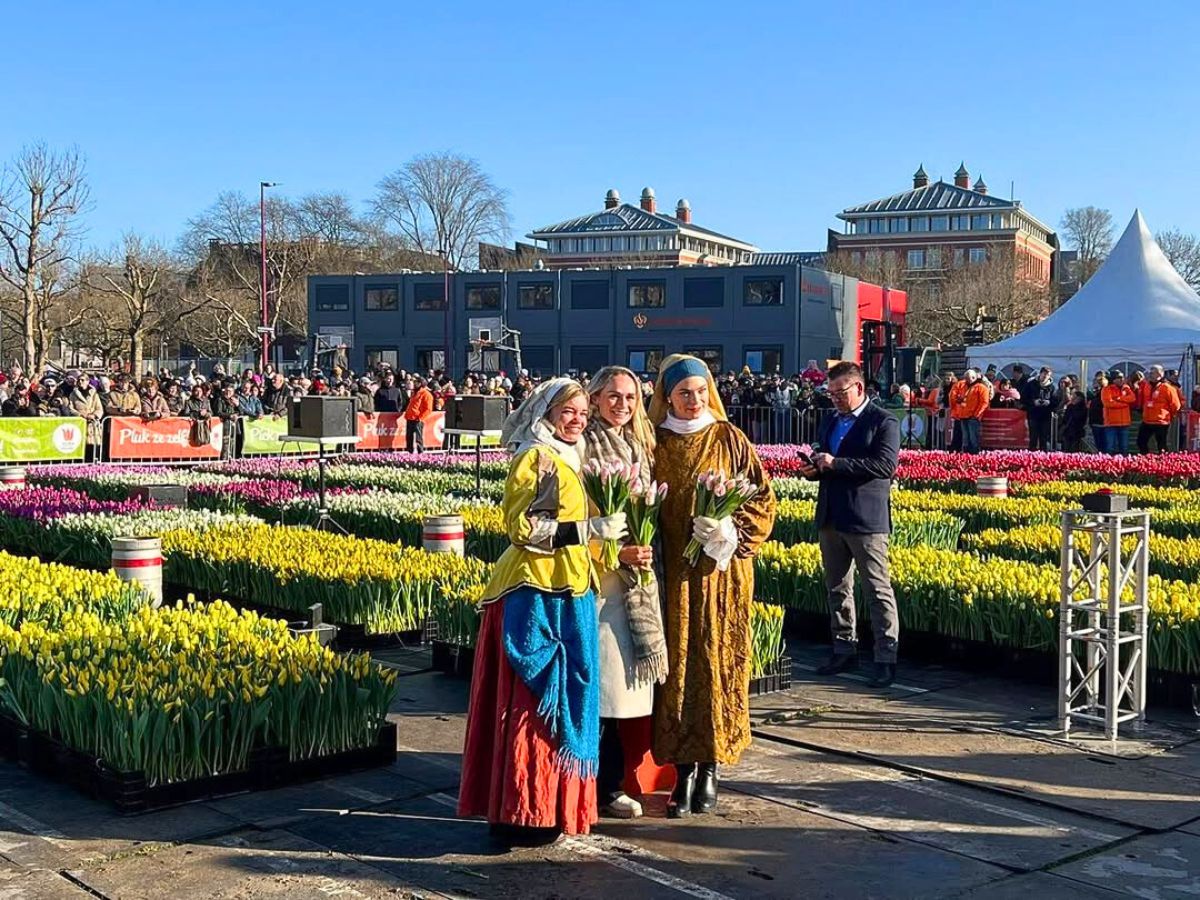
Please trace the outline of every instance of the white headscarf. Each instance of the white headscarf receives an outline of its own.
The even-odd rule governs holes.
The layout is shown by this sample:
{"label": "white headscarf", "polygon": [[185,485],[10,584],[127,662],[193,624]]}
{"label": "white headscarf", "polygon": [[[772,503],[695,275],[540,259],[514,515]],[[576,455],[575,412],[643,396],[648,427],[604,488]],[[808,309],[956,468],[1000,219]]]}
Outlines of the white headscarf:
{"label": "white headscarf", "polygon": [[570,378],[559,377],[540,384],[505,421],[501,437],[502,444],[512,453],[517,454],[533,446],[548,446],[555,450],[577,472],[581,467],[581,448],[558,439],[552,425],[547,421],[546,416],[561,391],[575,382]]}

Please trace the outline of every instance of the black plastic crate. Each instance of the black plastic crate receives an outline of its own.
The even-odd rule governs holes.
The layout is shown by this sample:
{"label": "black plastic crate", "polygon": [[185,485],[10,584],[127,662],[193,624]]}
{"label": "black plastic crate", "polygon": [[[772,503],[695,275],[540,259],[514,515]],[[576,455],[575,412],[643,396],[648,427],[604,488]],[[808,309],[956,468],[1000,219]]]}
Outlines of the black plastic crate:
{"label": "black plastic crate", "polygon": [[749,692],[751,696],[759,696],[771,693],[787,690],[791,687],[792,677],[792,662],[789,656],[782,656],[769,667],[766,674],[758,678],[751,679]]}
{"label": "black plastic crate", "polygon": [[448,674],[468,678],[472,677],[475,653],[475,647],[449,641],[433,640],[431,647],[431,665],[434,670]]}

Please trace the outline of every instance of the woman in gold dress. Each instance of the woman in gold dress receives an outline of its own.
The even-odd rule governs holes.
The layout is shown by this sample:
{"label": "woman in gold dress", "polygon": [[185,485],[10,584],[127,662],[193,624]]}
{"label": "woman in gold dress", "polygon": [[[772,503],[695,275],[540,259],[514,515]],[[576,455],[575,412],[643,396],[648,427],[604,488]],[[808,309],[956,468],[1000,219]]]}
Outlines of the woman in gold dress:
{"label": "woman in gold dress", "polygon": [[[728,422],[708,366],[696,357],[678,354],[663,361],[649,413],[657,427],[656,477],[669,485],[660,520],[668,674],[654,701],[654,754],[660,763],[674,763],[678,779],[667,808],[672,819],[715,810],[717,802],[718,764],[736,763],[750,742],[749,685],[751,666],[750,609],[754,594],[753,555],[772,531],[777,502],[754,446],[740,430]],[[713,469],[729,478],[744,476],[761,489],[728,519],[716,520],[694,516],[697,477]],[[694,567],[684,559],[684,549],[694,536],[705,549]]]}

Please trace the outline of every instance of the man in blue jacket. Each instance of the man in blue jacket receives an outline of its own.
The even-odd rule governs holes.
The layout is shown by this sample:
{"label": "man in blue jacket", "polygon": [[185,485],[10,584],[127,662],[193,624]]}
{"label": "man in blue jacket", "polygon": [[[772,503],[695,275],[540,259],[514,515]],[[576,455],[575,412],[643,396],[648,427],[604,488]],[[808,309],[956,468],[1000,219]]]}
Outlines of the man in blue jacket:
{"label": "man in blue jacket", "polygon": [[821,426],[819,451],[800,473],[820,481],[815,516],[827,590],[833,640],[833,655],[817,673],[830,676],[857,667],[857,639],[854,594],[855,567],[860,571],[865,595],[871,605],[875,669],[870,685],[884,688],[894,681],[899,633],[898,612],[888,566],[888,548],[891,529],[890,490],[897,466],[900,440],[898,420],[889,412],[869,402],[861,368],[853,362],[841,362],[829,370],[829,393],[836,407]]}

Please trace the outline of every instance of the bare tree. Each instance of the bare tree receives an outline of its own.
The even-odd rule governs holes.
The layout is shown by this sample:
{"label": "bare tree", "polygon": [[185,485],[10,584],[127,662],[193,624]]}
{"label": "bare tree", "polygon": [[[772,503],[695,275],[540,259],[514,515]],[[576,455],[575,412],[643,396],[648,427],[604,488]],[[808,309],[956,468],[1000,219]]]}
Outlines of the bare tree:
{"label": "bare tree", "polygon": [[1082,285],[1093,275],[1107,257],[1112,247],[1113,239],[1113,226],[1112,217],[1109,211],[1092,206],[1067,209],[1063,217],[1061,226],[1070,243],[1078,252],[1079,281]]}
{"label": "bare tree", "polygon": [[1176,228],[1157,233],[1155,239],[1172,265],[1181,276],[1193,289],[1200,291],[1200,239],[1197,235],[1184,233]]}
{"label": "bare tree", "polygon": [[508,237],[510,222],[505,191],[496,186],[475,160],[448,153],[420,155],[380,181],[372,209],[378,219],[389,227],[412,249],[429,256],[442,250],[453,268],[469,267],[477,261],[478,245],[481,241],[503,243]]}
{"label": "bare tree", "polygon": [[47,361],[54,331],[72,318],[52,308],[72,284],[73,246],[81,231],[80,215],[89,201],[83,158],[73,149],[58,153],[40,143],[24,148],[4,170],[0,186],[0,278],[17,292],[24,365],[28,370],[40,371]]}
{"label": "bare tree", "polygon": [[146,341],[152,335],[162,336],[176,323],[187,318],[203,306],[207,300],[193,296],[187,299],[183,298],[183,276],[180,264],[159,244],[133,233],[127,233],[118,247],[83,268],[82,288],[92,307],[99,307],[104,299],[109,313],[105,318],[126,337],[130,371],[136,375],[141,372]]}

